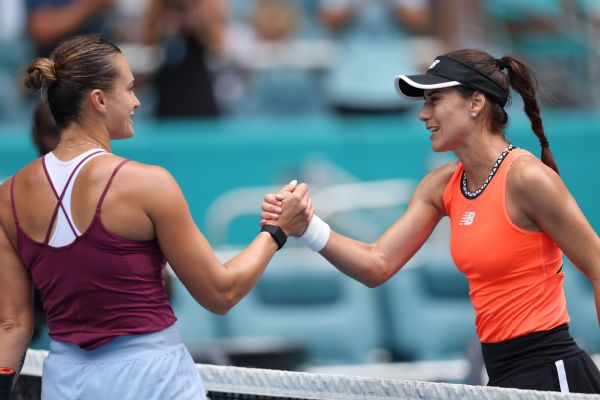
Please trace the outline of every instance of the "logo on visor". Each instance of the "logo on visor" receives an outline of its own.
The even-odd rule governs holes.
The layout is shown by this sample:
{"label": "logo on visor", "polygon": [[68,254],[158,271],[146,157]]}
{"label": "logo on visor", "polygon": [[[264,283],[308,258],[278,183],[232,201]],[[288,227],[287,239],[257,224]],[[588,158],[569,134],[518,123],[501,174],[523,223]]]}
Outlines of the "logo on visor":
{"label": "logo on visor", "polygon": [[432,69],[433,68],[439,63],[441,62],[439,61],[441,60],[438,59],[434,60],[431,64],[428,69]]}

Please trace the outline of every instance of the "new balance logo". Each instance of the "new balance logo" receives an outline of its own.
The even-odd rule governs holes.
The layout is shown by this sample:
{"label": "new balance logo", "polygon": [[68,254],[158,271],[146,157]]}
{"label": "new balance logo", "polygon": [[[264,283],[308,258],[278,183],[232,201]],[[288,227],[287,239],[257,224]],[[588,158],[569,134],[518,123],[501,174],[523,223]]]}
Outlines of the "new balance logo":
{"label": "new balance logo", "polygon": [[434,60],[431,64],[428,69],[432,69],[433,68],[439,63],[441,62],[439,61],[441,60],[438,59]]}
{"label": "new balance logo", "polygon": [[472,224],[476,214],[475,212],[466,211],[463,215],[460,221],[459,225],[470,225]]}

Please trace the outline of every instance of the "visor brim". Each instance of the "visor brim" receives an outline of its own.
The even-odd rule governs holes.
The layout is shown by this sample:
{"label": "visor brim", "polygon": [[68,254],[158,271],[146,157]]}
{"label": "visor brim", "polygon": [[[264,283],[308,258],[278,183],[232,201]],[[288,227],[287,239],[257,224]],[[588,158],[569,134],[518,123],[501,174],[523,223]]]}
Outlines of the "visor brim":
{"label": "visor brim", "polygon": [[412,100],[420,100],[424,98],[424,90],[429,89],[437,89],[451,87],[461,85],[461,83],[457,81],[453,81],[437,75],[429,74],[424,74],[420,75],[398,75],[395,79],[394,86],[399,96]]}

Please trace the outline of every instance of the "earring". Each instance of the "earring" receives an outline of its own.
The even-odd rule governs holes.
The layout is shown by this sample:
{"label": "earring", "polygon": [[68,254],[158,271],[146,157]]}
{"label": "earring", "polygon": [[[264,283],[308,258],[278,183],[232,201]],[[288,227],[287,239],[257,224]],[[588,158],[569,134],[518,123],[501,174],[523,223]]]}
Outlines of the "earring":
{"label": "earring", "polygon": [[474,118],[477,117],[477,113],[473,112],[472,111],[470,115],[472,115],[470,116]]}

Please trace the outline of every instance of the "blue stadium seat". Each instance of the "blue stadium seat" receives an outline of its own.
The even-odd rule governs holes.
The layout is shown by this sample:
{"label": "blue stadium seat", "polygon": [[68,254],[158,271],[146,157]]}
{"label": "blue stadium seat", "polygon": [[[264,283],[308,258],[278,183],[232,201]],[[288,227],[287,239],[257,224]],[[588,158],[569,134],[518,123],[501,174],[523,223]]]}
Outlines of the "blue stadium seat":
{"label": "blue stadium seat", "polygon": [[[592,51],[592,46],[586,36],[584,27],[580,24],[575,7],[566,7],[560,0],[534,0],[530,1],[510,0],[489,0],[482,3],[489,24],[488,31],[493,32],[492,39],[506,51],[518,55],[527,61],[533,68],[542,85],[546,87],[559,103],[563,102],[579,104],[588,100],[592,94],[589,87],[589,73]],[[562,82],[567,80],[571,83],[567,89]]]}
{"label": "blue stadium seat", "polygon": [[194,346],[209,343],[219,337],[222,332],[222,317],[208,311],[196,302],[183,285],[179,279],[172,279],[172,293],[171,304],[177,318],[176,326],[180,333],[184,342],[190,346]]}
{"label": "blue stadium seat", "polygon": [[236,115],[248,115],[275,116],[317,114],[322,114],[326,112],[326,106],[316,74],[312,70],[288,67],[268,69],[253,72],[247,90],[247,95],[230,109]]}
{"label": "blue stadium seat", "polygon": [[484,9],[489,13],[498,18],[525,22],[531,15],[559,17],[561,14],[561,1],[557,0],[530,0],[526,1],[518,0],[487,0],[482,2]]}
{"label": "blue stadium seat", "polygon": [[455,267],[450,257],[443,259],[433,259],[419,258],[412,264],[405,267],[383,286],[389,317],[391,348],[401,358],[412,360],[425,360],[463,358],[470,342],[477,342],[474,312],[468,294],[468,281]]}
{"label": "blue stadium seat", "polygon": [[382,342],[382,326],[378,310],[375,291],[364,286],[339,272],[317,254],[303,248],[290,248],[274,258],[255,288],[232,310],[225,316],[227,325],[227,335],[232,338],[251,337],[272,338],[277,341],[282,338],[304,345],[307,350],[310,364],[359,363],[369,361],[372,350],[378,349]]}

